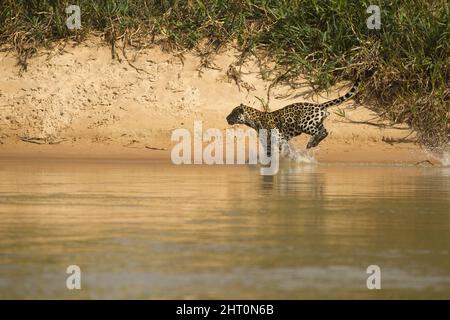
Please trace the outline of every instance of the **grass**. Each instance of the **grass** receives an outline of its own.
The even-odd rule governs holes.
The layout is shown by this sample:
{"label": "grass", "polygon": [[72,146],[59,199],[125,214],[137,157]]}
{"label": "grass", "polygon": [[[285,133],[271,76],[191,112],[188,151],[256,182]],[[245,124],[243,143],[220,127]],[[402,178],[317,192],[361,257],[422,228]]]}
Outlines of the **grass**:
{"label": "grass", "polygon": [[[111,46],[113,55],[118,41],[133,46],[144,46],[151,42],[158,42],[175,50],[197,48],[206,59],[226,45],[233,44],[241,50],[243,59],[250,55],[255,55],[263,61],[276,61],[275,67],[262,67],[262,74],[271,76],[277,82],[289,82],[293,84],[299,75],[306,75],[312,84],[320,88],[327,88],[341,79],[353,80],[358,76],[370,71],[371,76],[364,79],[364,85],[360,99],[371,102],[378,113],[396,123],[404,121],[417,131],[420,142],[433,149],[448,144],[450,133],[449,111],[450,43],[449,5],[446,0],[377,1],[315,0],[228,0],[159,0],[113,0],[95,1],[81,0],[72,2],[57,0],[3,0],[0,4],[0,45],[8,45],[16,51],[19,63],[25,69],[29,59],[43,46],[50,46],[55,40],[66,39],[81,41],[92,32],[100,33]],[[71,31],[65,26],[66,14],[65,9],[68,4],[80,5],[82,30]],[[366,9],[371,3],[381,8],[381,30],[369,30],[365,24],[370,14],[366,13]]]}

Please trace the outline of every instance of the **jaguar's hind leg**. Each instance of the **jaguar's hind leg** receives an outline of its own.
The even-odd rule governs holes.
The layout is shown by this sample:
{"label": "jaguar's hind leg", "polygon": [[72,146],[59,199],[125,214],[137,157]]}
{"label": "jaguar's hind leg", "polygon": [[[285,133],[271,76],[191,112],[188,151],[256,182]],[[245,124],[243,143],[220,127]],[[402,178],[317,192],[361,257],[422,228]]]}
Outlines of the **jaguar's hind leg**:
{"label": "jaguar's hind leg", "polygon": [[314,147],[316,147],[321,141],[327,137],[328,133],[322,123],[315,131],[312,136],[307,145],[307,149]]}

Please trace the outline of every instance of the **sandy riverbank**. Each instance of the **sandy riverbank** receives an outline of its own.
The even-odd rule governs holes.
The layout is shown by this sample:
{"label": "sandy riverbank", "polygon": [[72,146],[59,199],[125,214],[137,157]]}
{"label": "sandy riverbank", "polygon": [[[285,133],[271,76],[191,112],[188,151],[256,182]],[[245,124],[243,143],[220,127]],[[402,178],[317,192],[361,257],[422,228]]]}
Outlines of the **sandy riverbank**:
{"label": "sandy riverbank", "polygon": [[[200,68],[201,59],[193,53],[183,52],[183,58],[162,51],[157,47],[145,49],[139,52],[127,51],[128,60],[120,52],[121,61],[111,59],[111,50],[94,39],[81,44],[61,46],[42,52],[30,61],[27,72],[20,72],[13,54],[2,52],[0,58],[0,157],[119,158],[127,159],[170,158],[171,132],[177,128],[193,129],[194,120],[203,120],[203,128],[217,128],[224,130],[229,127],[225,120],[226,115],[237,105],[241,103],[260,108],[261,104],[258,98],[265,99],[269,82],[261,79],[258,64],[251,60],[242,65],[242,79],[233,78],[234,63],[238,53],[231,49],[225,51],[215,57],[211,68]],[[358,105],[352,100],[338,107],[332,108],[326,122],[330,135],[318,148],[307,153],[321,162],[415,163],[426,160],[436,163],[415,141],[414,134],[405,126],[388,127],[366,106]],[[343,84],[331,92],[315,96],[307,86],[295,89],[285,86],[278,86],[271,90],[270,109],[274,110],[297,101],[325,101],[344,94],[348,87]],[[303,153],[308,136],[302,136],[291,141],[296,149]],[[345,110],[345,118],[335,113],[339,109]]]}

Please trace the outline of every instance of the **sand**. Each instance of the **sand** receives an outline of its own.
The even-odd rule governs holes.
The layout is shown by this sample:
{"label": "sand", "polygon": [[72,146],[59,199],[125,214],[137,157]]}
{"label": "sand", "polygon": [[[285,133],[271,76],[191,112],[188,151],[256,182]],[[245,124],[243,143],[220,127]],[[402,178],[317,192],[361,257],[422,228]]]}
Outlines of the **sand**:
{"label": "sand", "polygon": [[[126,51],[128,59],[119,51],[120,60],[111,58],[111,49],[94,38],[80,44],[59,45],[52,49],[41,50],[38,56],[30,59],[27,72],[21,72],[12,53],[0,52],[0,157],[35,157],[144,159],[157,158],[170,160],[170,150],[174,144],[170,139],[173,130],[179,128],[193,129],[194,120],[203,120],[203,128],[216,128],[223,130],[230,127],[224,119],[232,109],[242,103],[261,109],[260,98],[265,99],[270,82],[262,79],[257,61],[251,58],[241,66],[242,75],[240,79],[230,77],[239,53],[230,47],[215,56],[209,68],[201,67],[201,59],[193,52],[183,52],[182,56],[164,52],[156,46],[137,51],[130,49]],[[405,125],[390,126],[379,118],[367,105],[359,105],[351,100],[338,107],[329,108],[330,114],[325,123],[330,135],[314,150],[304,150],[309,137],[305,135],[292,139],[291,144],[300,152],[306,154],[321,162],[417,163],[428,160],[438,164],[415,140],[415,134]],[[293,102],[302,101],[322,102],[344,94],[350,84],[342,83],[329,92],[314,94],[307,85],[294,89],[284,84],[271,89],[270,109],[275,110]]]}

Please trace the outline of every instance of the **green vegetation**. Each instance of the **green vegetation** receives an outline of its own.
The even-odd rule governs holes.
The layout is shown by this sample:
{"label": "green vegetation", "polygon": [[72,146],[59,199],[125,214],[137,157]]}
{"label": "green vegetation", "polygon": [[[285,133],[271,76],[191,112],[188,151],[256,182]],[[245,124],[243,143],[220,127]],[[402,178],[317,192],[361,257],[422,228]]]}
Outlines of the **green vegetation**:
{"label": "green vegetation", "polygon": [[[395,122],[406,122],[418,131],[421,142],[433,148],[448,143],[450,131],[449,119],[450,33],[449,6],[446,0],[361,0],[357,1],[335,0],[271,0],[159,0],[110,0],[98,1],[80,0],[71,2],[58,0],[1,0],[0,5],[0,44],[9,45],[16,51],[20,64],[26,68],[27,59],[42,46],[50,45],[54,40],[68,38],[81,42],[89,32],[100,32],[112,47],[113,53],[116,41],[123,41],[129,45],[141,46],[152,41],[158,41],[173,48],[201,48],[201,54],[206,57],[230,43],[238,47],[245,57],[252,54],[276,61],[276,68],[262,70],[263,74],[270,73],[277,81],[292,81],[300,74],[308,76],[312,83],[321,88],[327,87],[341,79],[351,80],[370,69],[373,75],[365,79],[362,99],[372,102],[379,114]],[[82,29],[75,32],[68,30],[65,25],[66,16],[65,7],[70,4],[78,4],[81,9]],[[381,9],[381,30],[369,30],[365,24],[369,14],[365,11],[370,4],[378,5]]]}

